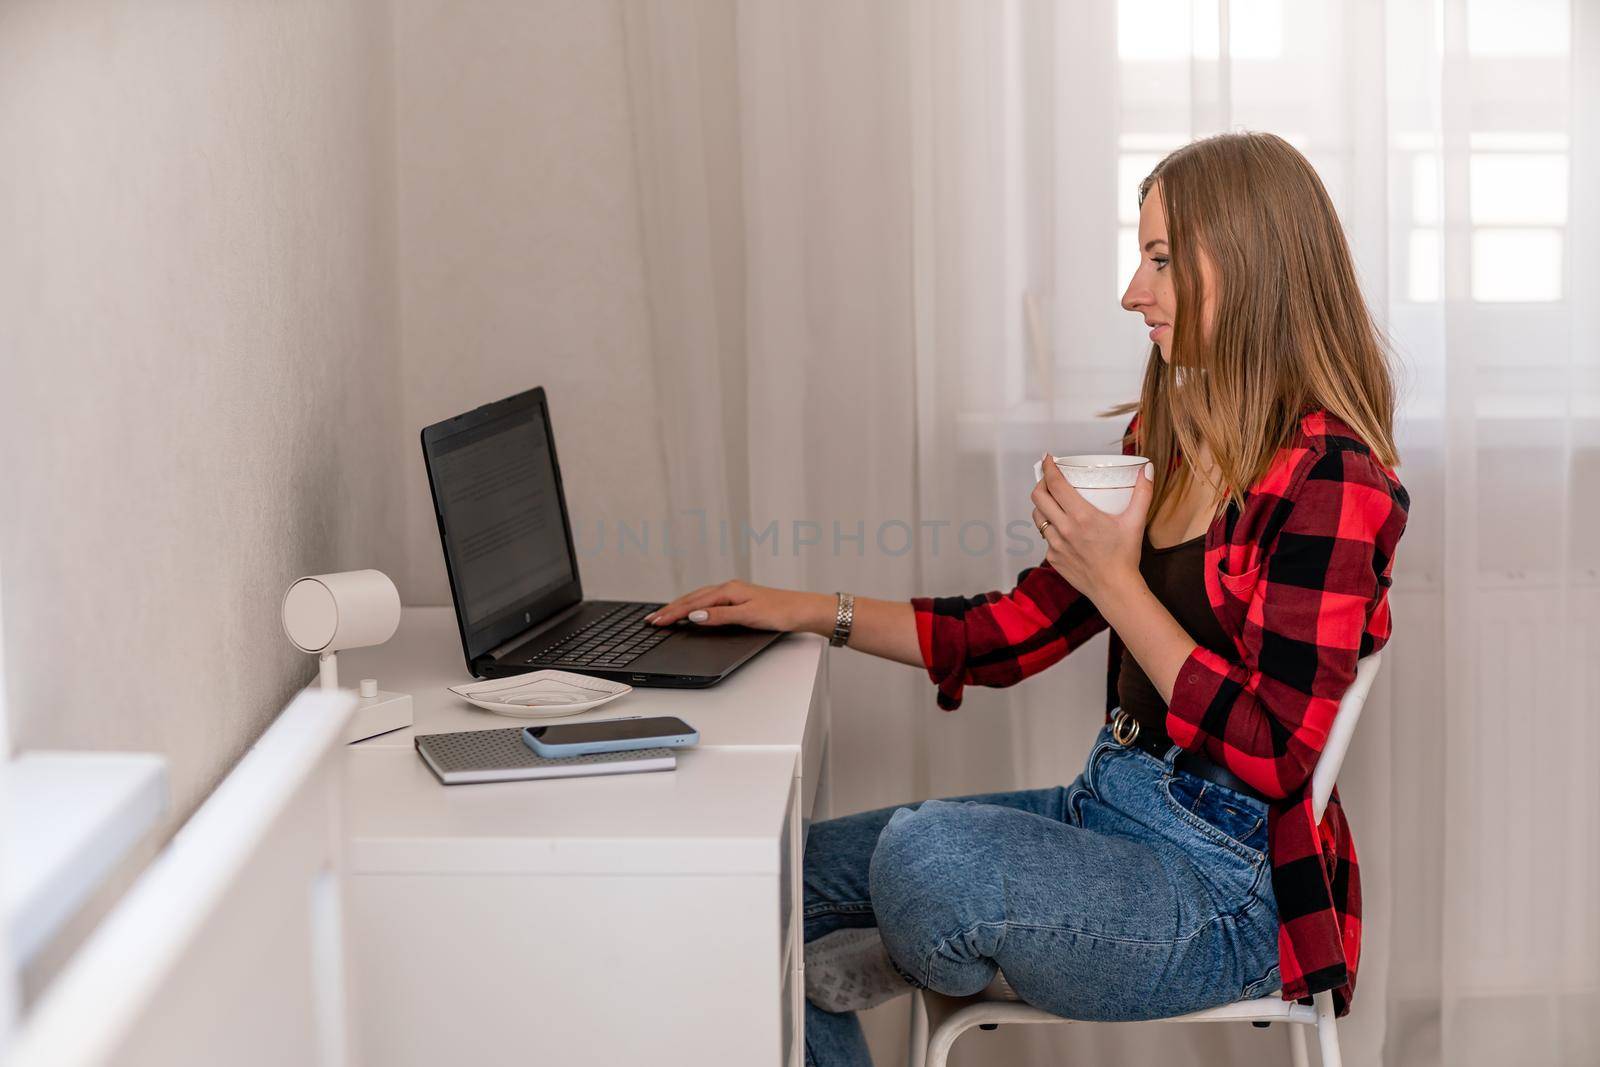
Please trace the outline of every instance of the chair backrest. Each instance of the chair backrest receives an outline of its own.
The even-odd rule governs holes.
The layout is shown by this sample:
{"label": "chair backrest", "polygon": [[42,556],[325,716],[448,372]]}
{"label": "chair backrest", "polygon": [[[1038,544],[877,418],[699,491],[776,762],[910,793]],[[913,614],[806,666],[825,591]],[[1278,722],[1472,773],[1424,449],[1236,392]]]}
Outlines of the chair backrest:
{"label": "chair backrest", "polygon": [[1312,786],[1315,819],[1320,822],[1326,808],[1366,700],[1379,668],[1382,652],[1375,652],[1357,661],[1355,678],[1343,696],[1322,752],[1313,771]]}

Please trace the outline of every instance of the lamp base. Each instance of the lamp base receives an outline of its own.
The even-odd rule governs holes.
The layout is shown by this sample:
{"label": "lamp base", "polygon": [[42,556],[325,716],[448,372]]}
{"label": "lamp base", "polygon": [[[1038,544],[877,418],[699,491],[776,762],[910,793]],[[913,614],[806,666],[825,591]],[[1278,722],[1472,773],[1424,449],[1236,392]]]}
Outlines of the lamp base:
{"label": "lamp base", "polygon": [[347,726],[344,737],[345,743],[352,743],[413,725],[414,720],[412,695],[381,691],[371,697],[360,697]]}

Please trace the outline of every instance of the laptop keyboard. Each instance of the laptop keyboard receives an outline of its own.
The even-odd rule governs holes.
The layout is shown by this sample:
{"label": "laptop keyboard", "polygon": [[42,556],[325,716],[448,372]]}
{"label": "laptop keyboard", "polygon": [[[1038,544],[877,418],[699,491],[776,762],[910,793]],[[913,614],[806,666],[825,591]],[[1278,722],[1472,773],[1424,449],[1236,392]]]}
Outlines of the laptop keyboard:
{"label": "laptop keyboard", "polygon": [[530,665],[556,665],[602,669],[615,669],[624,667],[676,632],[672,627],[656,627],[643,621],[643,617],[663,606],[659,603],[623,603],[577,630],[532,653],[523,662]]}

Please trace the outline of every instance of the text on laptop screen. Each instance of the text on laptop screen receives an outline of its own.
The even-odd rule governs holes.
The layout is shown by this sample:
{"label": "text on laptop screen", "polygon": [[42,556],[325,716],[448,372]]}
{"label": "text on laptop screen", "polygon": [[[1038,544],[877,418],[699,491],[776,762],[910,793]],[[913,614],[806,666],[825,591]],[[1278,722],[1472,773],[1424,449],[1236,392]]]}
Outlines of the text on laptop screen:
{"label": "text on laptop screen", "polygon": [[544,414],[538,407],[516,411],[438,442],[433,461],[435,482],[441,492],[440,511],[452,551],[452,563],[466,625],[474,627],[511,607],[575,581]]}

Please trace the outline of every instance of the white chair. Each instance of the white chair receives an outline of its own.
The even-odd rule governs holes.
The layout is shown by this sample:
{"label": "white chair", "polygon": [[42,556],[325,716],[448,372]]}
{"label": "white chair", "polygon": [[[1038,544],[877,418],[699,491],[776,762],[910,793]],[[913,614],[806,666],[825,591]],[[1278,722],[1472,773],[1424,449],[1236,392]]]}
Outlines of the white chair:
{"label": "white chair", "polygon": [[[1001,974],[994,983],[975,997],[953,998],[928,990],[913,991],[910,1042],[910,1067],[944,1067],[956,1038],[977,1025],[992,1029],[999,1023],[1040,1024],[1063,1024],[1075,1022],[1019,1001]],[[1308,1052],[1304,1027],[1316,1027],[1323,1067],[1342,1067],[1331,990],[1316,993],[1310,1006],[1282,999],[1281,992],[1153,1022],[1288,1022],[1293,1067],[1309,1067]],[[1374,653],[1358,661],[1355,679],[1341,700],[1338,712],[1312,776],[1314,814],[1320,822],[1379,665],[1381,653]]]}

